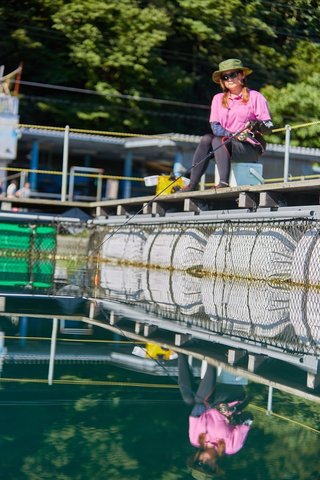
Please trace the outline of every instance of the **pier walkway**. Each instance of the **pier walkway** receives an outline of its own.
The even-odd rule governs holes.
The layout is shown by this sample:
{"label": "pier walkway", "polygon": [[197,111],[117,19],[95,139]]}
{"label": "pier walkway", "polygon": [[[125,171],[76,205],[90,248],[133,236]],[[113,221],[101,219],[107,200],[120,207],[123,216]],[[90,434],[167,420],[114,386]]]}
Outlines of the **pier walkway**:
{"label": "pier walkway", "polygon": [[[308,215],[307,209],[315,215],[319,215],[320,207],[320,179],[285,182],[248,186],[239,186],[216,190],[212,189],[201,191],[168,194],[154,195],[124,199],[96,201],[64,201],[39,198],[18,198],[10,199],[11,207],[26,210],[25,216],[38,214],[47,215],[60,215],[68,210],[76,208],[85,212],[93,218],[106,219],[110,217],[118,217],[138,215],[145,218],[150,217],[168,217],[174,215],[193,216],[197,215],[204,216],[210,212],[225,211],[232,211],[235,216],[245,213],[257,213],[261,215],[276,216],[278,210],[291,212],[303,210]],[[5,219],[12,216],[12,212],[0,211],[0,219]],[[7,199],[2,199],[7,203]]]}

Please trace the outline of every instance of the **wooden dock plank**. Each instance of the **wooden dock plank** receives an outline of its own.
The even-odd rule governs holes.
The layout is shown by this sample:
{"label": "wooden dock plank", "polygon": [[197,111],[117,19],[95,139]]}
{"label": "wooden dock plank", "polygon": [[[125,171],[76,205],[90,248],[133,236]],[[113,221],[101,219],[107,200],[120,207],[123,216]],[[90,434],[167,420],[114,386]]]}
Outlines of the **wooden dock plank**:
{"label": "wooden dock plank", "polygon": [[126,212],[127,216],[139,212],[143,213],[150,212],[157,212],[161,204],[162,211],[166,211],[166,205],[175,211],[179,212],[202,209],[193,207],[199,202],[207,203],[211,209],[218,209],[226,203],[226,208],[250,208],[260,207],[277,207],[281,202],[289,205],[318,205],[320,201],[320,178],[311,180],[306,180],[265,184],[259,185],[230,187],[216,190],[210,189],[204,191],[180,192],[167,195],[155,195],[122,199],[92,201],[68,200],[64,201],[44,198],[30,198],[22,199],[18,198],[8,199],[4,197],[0,198],[1,202],[11,203],[12,207],[23,208],[39,212],[51,210],[55,212],[62,212],[72,208],[79,208],[95,216],[104,215],[114,215]]}

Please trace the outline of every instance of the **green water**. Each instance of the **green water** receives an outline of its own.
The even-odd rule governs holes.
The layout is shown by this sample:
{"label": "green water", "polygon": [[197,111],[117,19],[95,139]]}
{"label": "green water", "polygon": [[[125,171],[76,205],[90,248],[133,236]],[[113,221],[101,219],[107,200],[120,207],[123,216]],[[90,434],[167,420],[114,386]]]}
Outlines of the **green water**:
{"label": "green water", "polygon": [[[0,417],[1,479],[24,480],[28,479],[83,480],[117,479],[122,480],[172,480],[193,479],[185,462],[194,451],[188,440],[188,423],[189,407],[183,404],[178,389],[167,387],[174,384],[173,378],[159,377],[135,373],[108,365],[85,366],[77,365],[56,367],[55,379],[65,381],[64,385],[37,383],[0,382]],[[246,387],[253,398],[248,408],[254,415],[254,421],[246,443],[237,454],[224,457],[222,464],[224,476],[214,478],[252,480],[319,480],[320,463],[319,452],[320,435],[306,427],[320,428],[320,406],[279,392],[274,395],[273,410],[281,414],[281,418],[266,415],[256,407],[266,405],[267,394],[266,387],[250,384]],[[47,366],[37,365],[31,366],[15,365],[6,369],[6,378],[46,379]],[[91,380],[124,382],[123,386],[105,385],[86,385]],[[83,379],[83,385],[70,385],[76,379]],[[289,418],[304,425],[292,423]],[[157,383],[164,384],[166,388],[161,388]],[[132,382],[140,384],[132,387]]]}
{"label": "green water", "polygon": [[[0,479],[12,480],[193,480],[186,461],[195,451],[188,440],[188,419],[191,409],[183,403],[174,377],[143,374],[113,366],[109,363],[84,365],[76,361],[76,354],[90,351],[87,343],[73,337],[76,343],[58,342],[59,348],[68,345],[63,351],[69,353],[69,361],[62,364],[57,362],[54,369],[54,382],[52,386],[47,385],[48,364],[6,362],[0,370]],[[254,421],[244,446],[238,453],[222,458],[223,475],[213,477],[218,480],[320,480],[320,405],[277,391],[273,394],[273,412],[278,415],[266,415],[268,392],[266,386],[250,383],[245,387],[252,400],[247,408],[254,415]],[[63,315],[56,300],[50,303],[48,298],[36,301],[12,296],[5,300],[8,311],[29,316],[28,322],[11,314],[0,315],[0,330],[6,335],[5,344],[9,352],[23,353],[24,349],[39,356],[44,352],[48,353],[50,337],[52,333],[52,320],[33,318],[33,314],[55,313],[61,319]],[[43,262],[40,268],[34,267],[33,274],[39,274],[40,285],[50,284],[53,273],[52,264]],[[14,283],[30,271],[24,264],[19,271],[3,268],[3,278],[7,283],[12,272]],[[82,288],[92,275],[85,275],[85,270],[74,268],[73,282]],[[114,283],[114,298],[125,302],[125,294],[120,290],[122,277],[116,276]],[[83,313],[80,306],[73,305],[71,299],[63,311],[67,315]],[[94,329],[94,338],[105,340],[112,335],[101,329]],[[182,283],[176,286],[175,293],[182,291],[200,293],[200,288],[184,289]],[[171,304],[160,303],[159,310],[174,311]],[[93,345],[95,353],[101,352],[106,346],[98,343]],[[127,275],[125,285],[129,289],[131,277]],[[103,295],[112,297],[112,292],[103,289]],[[193,295],[193,305],[198,306],[198,297]],[[60,332],[58,336],[63,340],[70,340]],[[286,340],[276,336],[268,341]],[[33,340],[23,338],[26,331]],[[139,303],[133,295],[129,302]],[[199,317],[204,315],[203,309],[199,309]],[[113,286],[109,272],[106,277]],[[20,280],[29,283],[29,277]],[[284,331],[291,335],[293,329]],[[187,320],[193,319],[189,312]]]}

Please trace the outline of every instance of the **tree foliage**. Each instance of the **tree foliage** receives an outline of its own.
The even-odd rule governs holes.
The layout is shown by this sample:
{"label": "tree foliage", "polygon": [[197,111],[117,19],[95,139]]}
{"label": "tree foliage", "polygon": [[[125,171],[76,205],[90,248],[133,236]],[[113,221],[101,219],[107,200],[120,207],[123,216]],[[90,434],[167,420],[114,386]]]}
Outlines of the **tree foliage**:
{"label": "tree foliage", "polygon": [[[191,478],[186,463],[188,457],[194,453],[188,439],[188,417],[191,409],[183,403],[178,390],[113,387],[94,387],[74,385],[49,386],[42,384],[16,384],[5,383],[2,394],[1,425],[0,439],[2,450],[2,478],[78,480],[96,479],[137,480],[183,480]],[[223,480],[243,479],[284,480],[317,480],[320,466],[318,433],[308,428],[319,429],[319,405],[278,391],[273,392],[273,409],[280,417],[266,415],[264,411],[253,409],[254,405],[267,406],[267,389],[262,385],[249,383],[247,388],[252,400],[247,408],[254,413],[254,421],[244,446],[236,455],[226,455],[222,460]],[[108,377],[127,382],[150,382],[150,376],[108,366]],[[79,378],[86,378],[92,367],[78,364],[68,369],[75,369]],[[94,373],[101,379],[107,373],[99,368]],[[65,379],[65,365],[63,371]]]}
{"label": "tree foliage", "polygon": [[[211,73],[224,58],[240,58],[255,72],[250,78],[250,86],[263,91],[270,102],[272,115],[278,127],[319,120],[320,102],[316,95],[320,49],[319,3],[314,0],[246,0],[231,0],[227,3],[221,0],[71,0],[27,0],[23,2],[12,0],[0,8],[2,62],[7,70],[15,68],[20,61],[24,62],[23,81],[68,87],[68,90],[21,85],[21,118],[26,122],[59,125],[68,123],[74,127],[146,133],[161,133],[170,131],[201,134],[207,126],[210,99],[218,90],[211,80]],[[294,141],[299,145],[319,146],[319,126],[295,131]],[[270,136],[270,141],[283,142],[283,136]],[[75,89],[85,89],[83,93]]]}

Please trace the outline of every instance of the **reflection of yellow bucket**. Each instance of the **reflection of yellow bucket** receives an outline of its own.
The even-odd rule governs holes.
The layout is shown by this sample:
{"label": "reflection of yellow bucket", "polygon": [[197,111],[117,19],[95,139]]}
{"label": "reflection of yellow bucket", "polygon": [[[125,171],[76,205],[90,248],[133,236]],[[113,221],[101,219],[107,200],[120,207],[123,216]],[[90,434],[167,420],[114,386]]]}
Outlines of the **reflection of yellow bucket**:
{"label": "reflection of yellow bucket", "polygon": [[160,357],[164,359],[165,360],[170,360],[171,354],[173,353],[170,349],[165,349],[158,345],[150,343],[148,343],[147,345],[146,343],[146,348],[147,356],[150,358],[157,359]]}
{"label": "reflection of yellow bucket", "polygon": [[169,175],[163,175],[159,176],[157,185],[156,190],[156,194],[167,195],[173,193],[174,193],[173,188],[176,187],[181,187],[185,186],[185,183],[183,177],[178,178],[176,181],[172,180]]}

